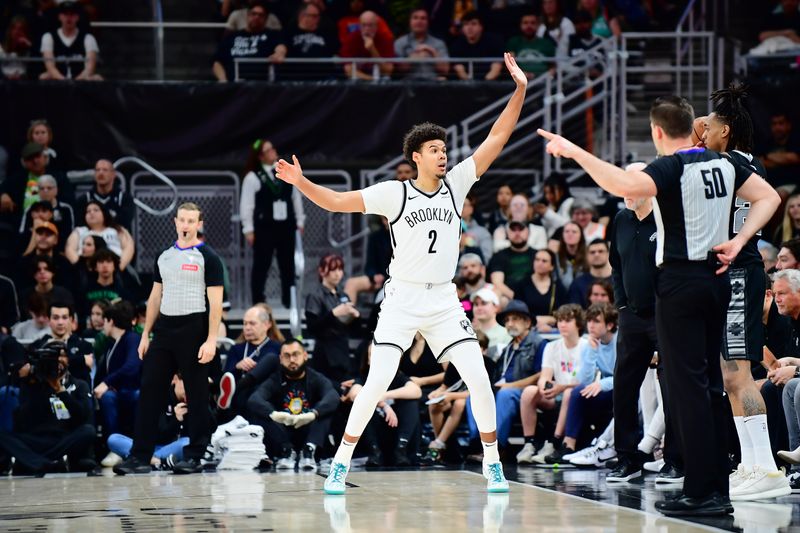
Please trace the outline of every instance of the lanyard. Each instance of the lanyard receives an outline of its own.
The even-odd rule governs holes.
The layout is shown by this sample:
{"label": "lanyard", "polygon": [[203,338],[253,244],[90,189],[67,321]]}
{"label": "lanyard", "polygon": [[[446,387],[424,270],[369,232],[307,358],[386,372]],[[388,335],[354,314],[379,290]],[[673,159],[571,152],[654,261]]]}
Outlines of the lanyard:
{"label": "lanyard", "polygon": [[249,357],[254,360],[259,355],[261,350],[267,343],[270,339],[267,337],[262,343],[255,348],[251,355],[248,355],[247,350],[251,343],[246,343],[244,351],[244,357]]}

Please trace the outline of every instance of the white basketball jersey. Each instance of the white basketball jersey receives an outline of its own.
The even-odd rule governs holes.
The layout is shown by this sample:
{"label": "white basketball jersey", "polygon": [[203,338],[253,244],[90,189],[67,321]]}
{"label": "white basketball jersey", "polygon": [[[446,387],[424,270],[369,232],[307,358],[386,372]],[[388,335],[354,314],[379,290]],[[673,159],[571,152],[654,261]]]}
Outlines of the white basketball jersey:
{"label": "white basketball jersey", "polygon": [[365,206],[365,213],[385,216],[389,220],[393,252],[389,268],[390,277],[409,282],[438,284],[450,282],[456,273],[461,233],[461,211],[468,191],[477,180],[474,160],[470,157],[450,170],[436,192],[428,193],[419,190],[412,181],[401,182],[393,181],[380,183],[361,191]]}

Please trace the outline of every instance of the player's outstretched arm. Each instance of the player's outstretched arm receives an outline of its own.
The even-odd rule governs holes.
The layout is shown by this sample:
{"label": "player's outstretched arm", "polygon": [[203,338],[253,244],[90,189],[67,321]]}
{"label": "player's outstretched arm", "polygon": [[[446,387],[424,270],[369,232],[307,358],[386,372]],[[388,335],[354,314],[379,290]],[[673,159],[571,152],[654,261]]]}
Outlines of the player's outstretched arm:
{"label": "player's outstretched arm", "polygon": [[475,163],[477,176],[484,174],[489,167],[498,156],[510,137],[518,121],[523,104],[528,80],[525,74],[517,64],[513,56],[509,53],[504,53],[505,64],[512,78],[516,84],[516,89],[503,111],[493,126],[488,136],[476,150],[472,156]]}
{"label": "player's outstretched arm", "polygon": [[293,164],[281,159],[279,160],[275,169],[276,177],[294,186],[319,207],[334,212],[354,212],[363,213],[365,209],[362,194],[358,191],[338,192],[316,184],[307,179],[302,173],[302,169],[297,156],[292,156]]}
{"label": "player's outstretched arm", "polygon": [[561,136],[538,128],[537,133],[548,141],[545,151],[555,157],[566,157],[576,161],[602,189],[616,196],[638,198],[651,197],[657,194],[655,182],[645,173],[641,170],[637,169],[624,170],[600,159]]}

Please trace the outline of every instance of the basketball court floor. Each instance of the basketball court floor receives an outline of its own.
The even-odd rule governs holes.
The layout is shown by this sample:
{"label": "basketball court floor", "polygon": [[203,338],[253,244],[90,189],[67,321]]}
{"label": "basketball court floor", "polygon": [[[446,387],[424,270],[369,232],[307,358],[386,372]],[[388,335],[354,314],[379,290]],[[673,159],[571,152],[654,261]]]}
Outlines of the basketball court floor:
{"label": "basketball court floor", "polygon": [[789,496],[776,502],[735,504],[736,513],[728,518],[687,522],[663,517],[654,510],[654,502],[674,492],[655,490],[652,479],[607,488],[601,470],[516,469],[507,468],[507,476],[512,481],[510,494],[486,494],[484,480],[476,469],[443,469],[388,471],[353,470],[347,479],[351,485],[346,496],[327,496],[322,492],[323,475],[311,473],[265,473],[232,471],[183,476],[160,473],[116,478],[110,471],[100,478],[69,474],[49,475],[43,479],[21,477],[0,479],[0,531],[7,532],[107,532],[176,531],[180,532],[233,531],[383,532],[388,531],[484,532],[501,531],[620,531],[685,532],[718,530],[763,532],[800,530],[798,515],[800,496]]}

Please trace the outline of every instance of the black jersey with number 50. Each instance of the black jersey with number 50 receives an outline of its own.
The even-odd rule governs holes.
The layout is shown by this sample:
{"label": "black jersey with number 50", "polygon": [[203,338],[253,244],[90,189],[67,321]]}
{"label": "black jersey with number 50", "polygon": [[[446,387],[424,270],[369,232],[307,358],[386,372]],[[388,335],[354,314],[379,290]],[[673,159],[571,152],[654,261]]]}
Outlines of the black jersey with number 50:
{"label": "black jersey with number 50", "polygon": [[[761,235],[760,229],[757,234],[752,237],[742,249],[734,262],[733,267],[738,268],[751,264],[763,262],[758,249],[758,242]],[[731,212],[730,223],[730,238],[734,238],[738,233],[745,221],[750,209],[750,203],[736,196]],[[765,179],[767,178],[766,170],[760,161],[751,154],[734,150],[728,153],[734,161]]]}

